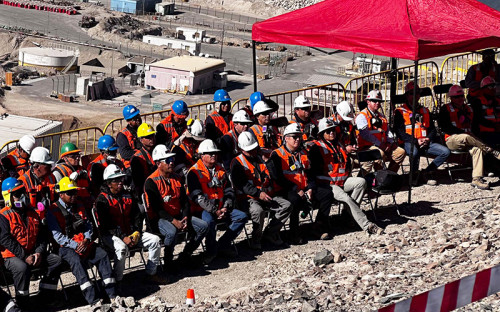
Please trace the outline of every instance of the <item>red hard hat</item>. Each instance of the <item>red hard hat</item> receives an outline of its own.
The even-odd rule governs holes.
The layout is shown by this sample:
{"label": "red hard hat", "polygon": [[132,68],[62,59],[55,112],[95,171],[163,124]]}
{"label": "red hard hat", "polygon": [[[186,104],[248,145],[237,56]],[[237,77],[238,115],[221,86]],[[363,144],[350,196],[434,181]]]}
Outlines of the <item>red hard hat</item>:
{"label": "red hard hat", "polygon": [[[407,93],[414,90],[415,88],[415,86],[414,81],[410,81],[405,87],[405,93]],[[419,89],[418,83],[416,86],[417,89]]]}
{"label": "red hard hat", "polygon": [[449,97],[456,96],[464,95],[464,92],[461,86],[459,85],[454,85],[450,87],[449,92]]}
{"label": "red hard hat", "polygon": [[485,87],[492,85],[495,85],[496,83],[495,79],[490,76],[485,76],[481,81],[480,87],[482,88]]}

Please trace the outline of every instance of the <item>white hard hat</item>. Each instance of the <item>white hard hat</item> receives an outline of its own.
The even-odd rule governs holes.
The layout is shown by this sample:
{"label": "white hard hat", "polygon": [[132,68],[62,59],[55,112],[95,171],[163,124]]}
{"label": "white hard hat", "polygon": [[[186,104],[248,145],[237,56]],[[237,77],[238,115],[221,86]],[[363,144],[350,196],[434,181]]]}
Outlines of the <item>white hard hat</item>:
{"label": "white hard hat", "polygon": [[294,104],[293,108],[295,109],[300,108],[307,108],[311,107],[310,103],[308,99],[302,95],[300,95],[294,100]]}
{"label": "white hard hat", "polygon": [[152,154],[153,161],[157,161],[169,158],[170,157],[175,156],[175,153],[171,153],[164,144],[160,144],[156,146],[153,151]]}
{"label": "white hard hat", "polygon": [[319,134],[327,130],[328,129],[336,127],[337,125],[332,119],[328,118],[323,118],[319,120],[318,127],[318,134]]}
{"label": "white hard hat", "polygon": [[33,135],[25,135],[19,139],[19,145],[26,153],[31,154],[32,150],[34,149],[36,145],[36,141]]}
{"label": "white hard hat", "polygon": [[220,151],[212,140],[208,139],[207,139],[200,143],[200,144],[198,148],[198,153],[201,154],[215,152],[220,152]]}
{"label": "white hard hat", "polygon": [[284,131],[283,136],[285,136],[295,134],[303,134],[302,130],[301,129],[299,124],[297,123],[292,123],[288,125],[287,125]]}
{"label": "white hard hat", "polygon": [[343,101],[337,105],[336,108],[337,113],[341,116],[343,120],[348,121],[354,120],[353,119],[353,114],[352,107],[349,102],[345,101]]}
{"label": "white hard hat", "polygon": [[53,165],[55,163],[54,162],[52,158],[48,149],[44,147],[35,147],[30,155],[30,162],[33,163],[40,163],[49,165]]}
{"label": "white hard hat", "polygon": [[373,102],[378,101],[382,102],[383,100],[381,92],[378,90],[373,90],[369,92],[366,98],[366,100],[375,101]]}
{"label": "white hard hat", "polygon": [[259,146],[257,141],[255,137],[249,132],[247,131],[243,131],[238,137],[238,147],[245,151],[250,151],[258,147]]}
{"label": "white hard hat", "polygon": [[268,104],[263,101],[259,101],[254,105],[253,110],[253,114],[255,115],[266,112],[270,112],[274,110],[268,105]]}
{"label": "white hard hat", "polygon": [[455,96],[464,95],[464,92],[461,86],[459,85],[454,85],[450,87],[449,91],[449,95],[450,97]]}
{"label": "white hard hat", "polygon": [[233,123],[237,123],[235,122],[242,123],[252,123],[252,121],[249,116],[247,112],[244,110],[239,110],[233,115],[232,119]]}
{"label": "white hard hat", "polygon": [[202,136],[203,134],[203,126],[200,120],[199,119],[195,119],[197,120],[194,120],[190,127],[189,131],[191,135],[196,136]]}
{"label": "white hard hat", "polygon": [[109,164],[105,169],[103,175],[103,180],[105,181],[109,180],[126,176],[117,165],[113,164]]}

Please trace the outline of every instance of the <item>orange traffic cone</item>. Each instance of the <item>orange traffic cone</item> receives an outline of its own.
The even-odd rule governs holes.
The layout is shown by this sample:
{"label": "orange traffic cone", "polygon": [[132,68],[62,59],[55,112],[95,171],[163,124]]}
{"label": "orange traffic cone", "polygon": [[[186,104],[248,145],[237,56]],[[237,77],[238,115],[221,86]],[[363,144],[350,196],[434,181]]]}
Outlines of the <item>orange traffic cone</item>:
{"label": "orange traffic cone", "polygon": [[195,298],[194,289],[188,289],[187,292],[186,305],[191,306],[195,304]]}

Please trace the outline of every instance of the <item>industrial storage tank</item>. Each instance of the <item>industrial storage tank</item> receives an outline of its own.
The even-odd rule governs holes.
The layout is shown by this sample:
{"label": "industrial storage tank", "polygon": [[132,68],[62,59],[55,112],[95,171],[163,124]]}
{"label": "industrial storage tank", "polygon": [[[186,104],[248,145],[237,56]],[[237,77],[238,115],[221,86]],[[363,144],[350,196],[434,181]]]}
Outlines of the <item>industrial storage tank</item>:
{"label": "industrial storage tank", "polygon": [[59,70],[60,71],[66,68],[70,63],[71,65],[70,71],[76,69],[78,57],[78,50],[71,50],[54,48],[32,47],[18,49],[19,53],[18,64],[21,66],[27,66],[42,67]]}

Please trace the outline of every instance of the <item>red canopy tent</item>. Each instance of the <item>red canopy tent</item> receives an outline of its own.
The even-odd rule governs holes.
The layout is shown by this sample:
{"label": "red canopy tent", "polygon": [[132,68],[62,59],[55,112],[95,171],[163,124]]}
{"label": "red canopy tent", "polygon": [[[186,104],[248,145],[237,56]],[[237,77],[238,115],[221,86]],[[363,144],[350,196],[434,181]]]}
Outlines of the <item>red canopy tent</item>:
{"label": "red canopy tent", "polygon": [[[255,42],[268,42],[335,49],[413,60],[415,61],[415,72],[414,79],[415,85],[418,72],[418,60],[462,52],[478,50],[490,47],[500,47],[500,13],[486,5],[475,0],[326,0],[317,4],[297,10],[254,24],[252,28],[254,85],[254,91],[257,91],[256,62]],[[414,168],[410,168],[408,203],[411,204],[411,181]],[[412,134],[415,122],[413,113],[412,124]],[[415,149],[412,142],[411,153]],[[395,95],[391,87],[391,96]]]}
{"label": "red canopy tent", "polygon": [[252,40],[259,42],[270,42],[306,46],[328,48],[413,60],[418,60],[450,54],[500,46],[500,13],[486,5],[474,0],[326,0],[317,4],[256,23],[252,28]]}

